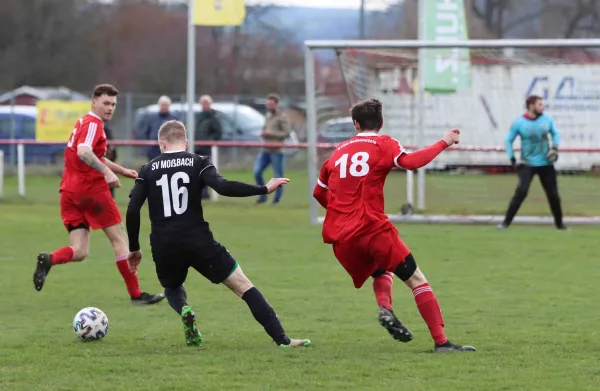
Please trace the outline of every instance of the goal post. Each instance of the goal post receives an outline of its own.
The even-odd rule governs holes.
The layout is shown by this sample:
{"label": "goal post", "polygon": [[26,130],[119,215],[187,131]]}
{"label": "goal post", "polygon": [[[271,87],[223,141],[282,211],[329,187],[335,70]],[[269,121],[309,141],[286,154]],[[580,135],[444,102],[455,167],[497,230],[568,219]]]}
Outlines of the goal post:
{"label": "goal post", "polygon": [[[600,39],[503,40],[428,41],[418,40],[333,40],[305,41],[305,68],[310,218],[312,223],[322,222],[322,211],[312,194],[324,156],[331,150],[331,143],[338,143],[348,135],[348,108],[358,100],[377,96],[384,104],[384,133],[396,138],[410,151],[439,140],[445,129],[456,127],[462,129],[461,144],[446,151],[424,169],[420,170],[418,181],[408,171],[388,186],[397,186],[396,199],[386,198],[386,203],[395,205],[390,211],[391,221],[443,223],[500,223],[516,184],[516,176],[510,168],[503,142],[512,122],[523,112],[526,96],[535,94],[544,98],[547,113],[553,118],[561,137],[559,159],[555,166],[558,171],[579,174],[558,177],[566,224],[600,224],[600,207],[595,200],[600,192],[600,186],[591,172],[600,166],[600,136],[595,130],[600,118]],[[470,66],[469,82],[454,91],[422,92],[424,60],[440,71],[457,72],[465,63]],[[544,194],[539,193],[537,181],[532,184],[530,194],[514,222],[518,224],[553,224]],[[516,140],[514,147],[518,156],[519,144]]]}

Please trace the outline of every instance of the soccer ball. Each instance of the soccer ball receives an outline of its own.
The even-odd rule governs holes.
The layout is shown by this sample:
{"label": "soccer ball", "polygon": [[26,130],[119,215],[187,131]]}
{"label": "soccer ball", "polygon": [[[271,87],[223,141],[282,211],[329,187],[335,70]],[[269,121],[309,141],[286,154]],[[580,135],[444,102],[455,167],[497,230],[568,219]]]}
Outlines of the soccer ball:
{"label": "soccer ball", "polygon": [[108,331],[109,322],[105,313],[99,309],[94,307],[86,307],[79,311],[74,317],[73,324],[74,331],[78,338],[83,341],[91,341],[100,340],[104,338]]}

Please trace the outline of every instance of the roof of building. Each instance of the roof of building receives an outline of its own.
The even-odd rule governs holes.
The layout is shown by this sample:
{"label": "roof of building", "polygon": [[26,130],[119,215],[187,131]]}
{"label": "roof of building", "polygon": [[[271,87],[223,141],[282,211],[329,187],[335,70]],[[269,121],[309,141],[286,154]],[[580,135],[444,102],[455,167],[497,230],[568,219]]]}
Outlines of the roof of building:
{"label": "roof of building", "polygon": [[0,102],[5,102],[22,95],[29,95],[42,100],[49,100],[53,99],[60,100],[89,100],[89,97],[85,95],[65,87],[39,87],[23,86],[0,95]]}

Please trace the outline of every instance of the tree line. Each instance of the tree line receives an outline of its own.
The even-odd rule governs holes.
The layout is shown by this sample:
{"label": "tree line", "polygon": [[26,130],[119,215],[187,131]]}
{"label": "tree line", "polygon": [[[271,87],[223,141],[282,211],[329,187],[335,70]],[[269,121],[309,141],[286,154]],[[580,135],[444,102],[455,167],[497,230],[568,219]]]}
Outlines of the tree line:
{"label": "tree line", "polygon": [[[1,0],[0,5],[0,91],[12,89],[21,85],[48,86],[63,85],[79,91],[88,91],[94,83],[110,81],[124,91],[174,93],[185,92],[187,16],[184,5],[167,6],[158,0],[114,0],[110,2],[87,0]],[[303,53],[301,44],[292,39],[285,26],[275,26],[260,22],[270,7],[248,7],[247,20],[257,21],[251,35],[243,26],[234,28],[196,27],[197,90],[214,94],[264,94],[274,90],[287,95],[303,95]],[[600,0],[465,0],[470,38],[575,38],[600,36]],[[417,0],[392,2],[391,9],[402,11],[371,14],[366,21],[368,38],[411,39],[417,37]],[[389,23],[389,17],[399,17],[398,23]]]}

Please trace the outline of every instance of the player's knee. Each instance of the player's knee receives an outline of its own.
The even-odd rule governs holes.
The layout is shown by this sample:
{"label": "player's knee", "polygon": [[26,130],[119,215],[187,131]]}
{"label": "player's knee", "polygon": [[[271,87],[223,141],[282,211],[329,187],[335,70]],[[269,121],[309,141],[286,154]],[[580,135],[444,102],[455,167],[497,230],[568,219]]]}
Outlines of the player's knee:
{"label": "player's knee", "polygon": [[394,272],[402,281],[406,283],[408,281],[413,277],[415,273],[418,269],[414,258],[412,254],[410,254],[405,258],[404,262],[397,266]]}
{"label": "player's knee", "polygon": [[516,189],[515,193],[515,197],[522,199],[525,199],[528,194],[528,189],[520,186]]}
{"label": "player's knee", "polygon": [[223,283],[238,296],[242,297],[244,293],[252,288],[253,286],[252,282],[245,276],[240,267],[237,267],[234,271]]}
{"label": "player's knee", "polygon": [[427,279],[426,278],[419,268],[417,267],[415,271],[411,277],[409,279],[405,281],[405,284],[412,290],[417,287],[426,283],[427,283]]}
{"label": "player's knee", "polygon": [[74,246],[76,247],[73,247],[74,253],[73,258],[73,262],[78,262],[82,261],[86,258],[87,258],[89,252],[87,248]]}

